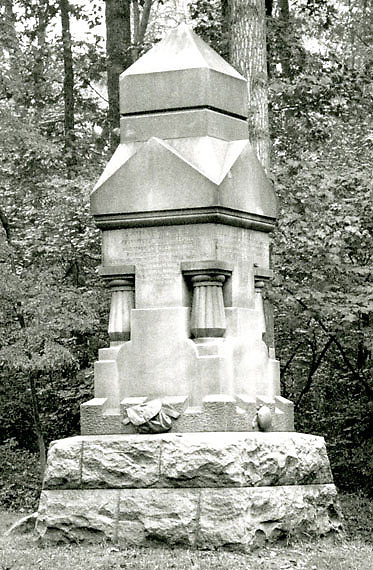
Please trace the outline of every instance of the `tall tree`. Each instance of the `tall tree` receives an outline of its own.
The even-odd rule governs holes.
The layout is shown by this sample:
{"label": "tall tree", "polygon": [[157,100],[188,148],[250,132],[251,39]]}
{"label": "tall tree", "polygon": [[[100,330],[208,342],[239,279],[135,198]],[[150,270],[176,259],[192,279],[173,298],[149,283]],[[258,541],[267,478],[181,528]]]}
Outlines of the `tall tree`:
{"label": "tall tree", "polygon": [[118,134],[120,123],[119,98],[119,75],[139,57],[148,25],[151,11],[154,0],[105,0],[106,42],[107,66],[107,81],[109,108],[108,115],[110,134],[110,150],[114,151],[119,141]]}
{"label": "tall tree", "polygon": [[63,54],[64,70],[64,135],[66,162],[68,169],[72,167],[75,161],[74,152],[74,141],[75,137],[74,132],[74,76],[70,27],[69,0],[59,0],[62,31]]}
{"label": "tall tree", "polygon": [[[141,46],[144,40],[145,35],[149,21],[151,9],[154,0],[144,0],[140,3],[139,0],[132,0],[133,22],[134,33],[133,34],[133,41],[132,58],[134,62],[140,56]],[[142,7],[142,11],[140,11],[140,4]]]}
{"label": "tall tree", "polygon": [[249,127],[249,136],[259,159],[267,172],[269,171],[270,159],[270,152],[268,112],[267,73],[266,50],[265,0],[228,0],[230,33],[229,40],[229,55],[231,63],[248,81]]}
{"label": "tall tree", "polygon": [[110,147],[111,151],[114,151],[118,143],[118,137],[117,130],[120,124],[119,99],[119,75],[132,63],[131,46],[131,18],[130,1],[124,0],[105,0],[106,41],[107,65],[107,83],[109,107],[108,112]]}

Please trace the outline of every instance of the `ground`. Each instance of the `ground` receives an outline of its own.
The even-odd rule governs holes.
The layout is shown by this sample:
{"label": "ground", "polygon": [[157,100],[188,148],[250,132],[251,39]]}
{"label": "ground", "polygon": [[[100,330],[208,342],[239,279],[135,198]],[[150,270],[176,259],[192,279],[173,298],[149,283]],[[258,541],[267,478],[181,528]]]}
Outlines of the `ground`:
{"label": "ground", "polygon": [[148,548],[132,548],[124,549],[108,543],[97,545],[76,545],[45,546],[39,545],[31,533],[5,537],[4,533],[10,525],[26,513],[0,512],[0,570],[89,570],[172,570],[207,570],[212,568],[216,570],[301,570],[371,570],[373,566],[373,545],[371,535],[373,524],[373,502],[359,495],[341,495],[340,499],[345,518],[346,535],[337,541],[331,539],[308,543],[296,542],[264,548],[249,554],[226,552],[194,551],[182,549]]}

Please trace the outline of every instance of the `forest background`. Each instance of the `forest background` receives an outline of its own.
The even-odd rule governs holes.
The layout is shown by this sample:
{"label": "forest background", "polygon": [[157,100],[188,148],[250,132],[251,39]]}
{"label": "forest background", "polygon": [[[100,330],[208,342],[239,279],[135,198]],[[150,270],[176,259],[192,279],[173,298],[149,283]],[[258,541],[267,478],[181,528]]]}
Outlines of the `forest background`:
{"label": "forest background", "polygon": [[[29,0],[0,0],[0,303],[0,461],[3,471],[0,487],[0,506],[7,508],[35,509],[49,441],[79,433],[79,404],[92,398],[94,361],[100,347],[107,346],[108,294],[99,282],[97,268],[100,262],[100,236],[89,214],[89,194],[118,142],[119,113],[117,99],[119,74],[181,20],[187,19],[198,33],[228,60],[245,45],[245,38],[234,32],[233,20],[264,23],[267,32],[253,49],[267,49],[266,71],[252,88],[261,87],[268,97],[270,148],[267,167],[280,202],[280,219],[273,235],[272,262],[275,277],[266,295],[274,307],[276,351],[281,363],[282,394],[295,402],[296,430],[325,436],[336,484],[346,491],[372,492],[373,372],[373,210],[372,174],[373,170],[373,47],[373,8],[369,0],[178,0],[109,0],[105,1]],[[250,134],[255,140],[255,117],[249,117]]]}

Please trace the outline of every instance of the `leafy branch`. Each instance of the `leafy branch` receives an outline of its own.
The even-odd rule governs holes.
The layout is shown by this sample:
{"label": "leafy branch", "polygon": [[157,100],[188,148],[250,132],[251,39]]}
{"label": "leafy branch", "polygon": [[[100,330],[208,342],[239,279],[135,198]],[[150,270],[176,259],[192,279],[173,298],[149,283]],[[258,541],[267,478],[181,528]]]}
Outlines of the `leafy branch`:
{"label": "leafy branch", "polygon": [[328,349],[331,343],[334,343],[338,349],[346,366],[350,371],[355,379],[364,386],[365,391],[370,398],[373,398],[373,390],[370,385],[364,374],[359,372],[352,363],[340,341],[334,333],[330,332],[328,328],[319,316],[314,313],[302,299],[291,290],[285,286],[285,289],[300,305],[306,311],[313,314],[314,319],[329,338],[330,342],[325,345],[324,349]]}

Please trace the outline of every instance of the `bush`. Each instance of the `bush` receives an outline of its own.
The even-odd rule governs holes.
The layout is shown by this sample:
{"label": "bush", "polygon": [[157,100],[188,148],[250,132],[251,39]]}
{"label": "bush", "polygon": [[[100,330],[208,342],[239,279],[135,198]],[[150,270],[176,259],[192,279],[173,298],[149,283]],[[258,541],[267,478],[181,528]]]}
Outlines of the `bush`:
{"label": "bush", "polygon": [[29,512],[36,511],[41,488],[40,471],[38,456],[25,449],[20,449],[15,439],[11,438],[0,445],[0,464],[2,467],[2,475],[0,483],[0,508],[8,510],[13,510]]}

